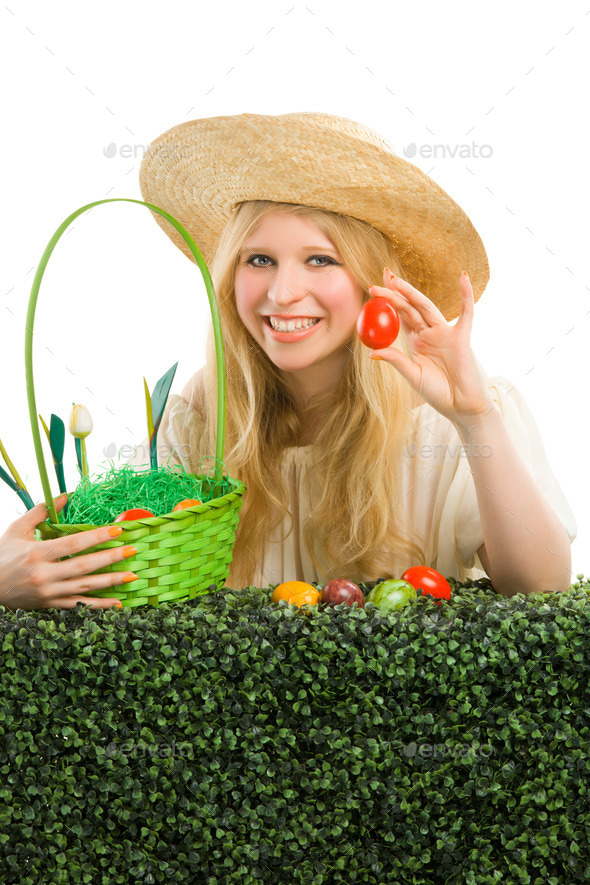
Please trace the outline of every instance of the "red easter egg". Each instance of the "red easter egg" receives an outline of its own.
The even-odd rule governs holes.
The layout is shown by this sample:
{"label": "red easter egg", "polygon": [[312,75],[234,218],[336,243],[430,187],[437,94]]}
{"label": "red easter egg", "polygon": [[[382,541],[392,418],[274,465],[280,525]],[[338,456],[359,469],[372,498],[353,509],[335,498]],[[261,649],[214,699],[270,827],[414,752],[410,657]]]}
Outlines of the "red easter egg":
{"label": "red easter egg", "polygon": [[113,521],[116,522],[132,520],[155,516],[155,514],[147,509],[137,508],[127,510],[118,515]]}

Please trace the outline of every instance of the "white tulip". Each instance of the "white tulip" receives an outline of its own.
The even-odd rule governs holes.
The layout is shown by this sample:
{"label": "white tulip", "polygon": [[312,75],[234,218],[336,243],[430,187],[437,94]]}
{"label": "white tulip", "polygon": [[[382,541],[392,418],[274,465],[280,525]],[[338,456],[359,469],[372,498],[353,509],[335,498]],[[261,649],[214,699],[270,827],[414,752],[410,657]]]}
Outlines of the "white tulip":
{"label": "white tulip", "polygon": [[93,424],[91,416],[87,408],[80,404],[74,404],[72,410],[69,426],[69,432],[75,437],[79,439],[83,439],[91,433],[93,428]]}

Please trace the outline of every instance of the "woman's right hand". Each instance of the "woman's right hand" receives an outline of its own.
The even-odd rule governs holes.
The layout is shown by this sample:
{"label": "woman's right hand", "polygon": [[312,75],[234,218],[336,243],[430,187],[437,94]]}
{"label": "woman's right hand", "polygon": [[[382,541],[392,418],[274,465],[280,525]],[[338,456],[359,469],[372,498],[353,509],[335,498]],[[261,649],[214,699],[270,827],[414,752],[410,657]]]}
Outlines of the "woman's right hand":
{"label": "woman's right hand", "polygon": [[[120,571],[89,575],[96,570],[124,559],[125,544],[58,562],[59,557],[71,556],[87,548],[113,540],[107,526],[90,531],[76,532],[58,539],[35,540],[34,534],[36,526],[47,519],[48,511],[44,501],[11,523],[0,539],[0,605],[13,611],[47,609],[53,607],[72,609],[80,601],[92,608],[109,608],[121,602],[116,598],[94,598],[82,594],[122,584],[130,572]],[[60,511],[68,499],[66,495],[55,500],[56,511]]]}

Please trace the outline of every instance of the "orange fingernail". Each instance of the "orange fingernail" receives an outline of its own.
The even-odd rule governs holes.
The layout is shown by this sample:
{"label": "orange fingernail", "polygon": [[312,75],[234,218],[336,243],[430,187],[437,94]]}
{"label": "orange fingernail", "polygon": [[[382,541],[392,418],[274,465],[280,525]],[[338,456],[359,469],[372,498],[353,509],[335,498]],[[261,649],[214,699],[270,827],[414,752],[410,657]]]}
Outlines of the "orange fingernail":
{"label": "orange fingernail", "polygon": [[137,575],[133,573],[128,573],[123,580],[123,583],[128,583],[134,581],[138,579]]}
{"label": "orange fingernail", "polygon": [[120,603],[114,603],[113,607],[115,607],[122,608],[122,604]]}
{"label": "orange fingernail", "polygon": [[383,358],[377,355],[370,355],[370,357],[368,358],[375,360],[383,360]]}
{"label": "orange fingernail", "polygon": [[123,529],[120,527],[112,527],[110,528],[109,529],[109,533],[111,537],[116,537],[120,535],[122,533]]}
{"label": "orange fingernail", "polygon": [[124,549],[123,554],[124,558],[128,558],[134,555],[138,552],[137,548],[132,546],[126,546]]}

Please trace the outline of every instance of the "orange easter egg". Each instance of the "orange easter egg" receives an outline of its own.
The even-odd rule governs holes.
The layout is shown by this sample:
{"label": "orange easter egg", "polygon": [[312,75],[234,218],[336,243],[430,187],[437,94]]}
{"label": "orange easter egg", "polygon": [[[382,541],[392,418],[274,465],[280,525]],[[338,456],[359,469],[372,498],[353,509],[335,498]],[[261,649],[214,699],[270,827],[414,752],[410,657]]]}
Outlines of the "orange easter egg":
{"label": "orange easter egg", "polygon": [[174,506],[173,511],[177,511],[191,507],[199,505],[203,502],[197,499],[184,499]]}
{"label": "orange easter egg", "polygon": [[310,590],[315,591],[315,588],[311,585],[307,583],[299,581],[290,581],[278,585],[274,590],[271,599],[272,602],[278,602],[282,599],[289,601],[293,595],[304,593]]}

